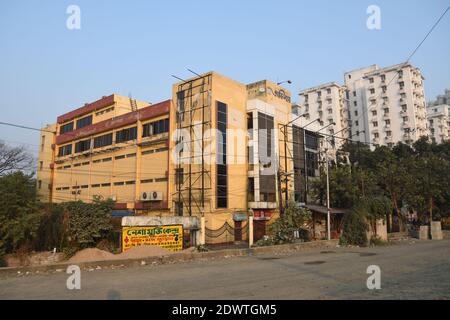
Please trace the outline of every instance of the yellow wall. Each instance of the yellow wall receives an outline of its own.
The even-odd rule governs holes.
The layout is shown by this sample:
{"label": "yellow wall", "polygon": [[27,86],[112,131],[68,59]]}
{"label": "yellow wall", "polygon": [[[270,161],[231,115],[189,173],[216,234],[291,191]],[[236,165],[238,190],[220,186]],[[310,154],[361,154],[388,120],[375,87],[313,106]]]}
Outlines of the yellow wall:
{"label": "yellow wall", "polygon": [[44,202],[48,202],[51,198],[53,171],[50,167],[54,160],[54,153],[52,147],[55,141],[55,132],[56,128],[56,124],[52,124],[45,127],[41,129],[40,135],[40,139],[38,160],[37,185],[37,193],[38,199]]}

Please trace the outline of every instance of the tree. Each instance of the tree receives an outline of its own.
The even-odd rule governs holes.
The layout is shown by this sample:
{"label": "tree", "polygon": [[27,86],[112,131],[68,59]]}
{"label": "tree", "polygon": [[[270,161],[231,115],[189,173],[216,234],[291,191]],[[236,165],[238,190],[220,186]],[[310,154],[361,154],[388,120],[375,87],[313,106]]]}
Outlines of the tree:
{"label": "tree", "polygon": [[104,200],[95,196],[92,203],[85,203],[81,201],[75,201],[62,204],[65,212],[65,233],[68,237],[68,245],[71,249],[69,254],[81,249],[89,247],[95,247],[99,241],[106,238],[112,228],[111,219],[111,213],[114,207],[114,201],[110,199]]}
{"label": "tree", "polygon": [[[375,165],[373,169],[376,173],[377,183],[384,195],[390,199],[392,208],[394,209],[399,219],[400,230],[404,229],[405,220],[401,213],[400,209],[408,191],[411,190],[412,185],[411,176],[407,171],[411,161],[402,161],[403,159],[397,158],[396,153],[403,157],[409,158],[407,149],[401,145],[396,148],[396,152],[385,146],[382,146],[375,149],[373,153],[373,158]],[[389,217],[392,212],[388,212]]]}
{"label": "tree", "polygon": [[310,221],[312,214],[308,209],[304,208],[300,208],[295,202],[290,200],[285,208],[284,214],[277,219],[270,227],[270,230],[273,235],[273,239],[276,244],[285,243],[290,243],[295,240],[294,235],[294,231],[300,231],[300,237],[305,241],[309,240],[308,232],[305,230],[304,225],[306,222]]}
{"label": "tree", "polygon": [[23,147],[11,147],[7,145],[0,141],[0,177],[8,173],[15,171],[29,171],[33,166],[33,158],[27,153]]}
{"label": "tree", "polygon": [[37,229],[39,225],[39,216],[37,213],[37,207],[35,199],[35,181],[31,175],[27,175],[19,171],[18,172],[10,173],[0,177],[0,199],[2,199],[2,204],[0,207],[0,251],[4,252],[12,252],[20,247],[28,244],[36,234]]}

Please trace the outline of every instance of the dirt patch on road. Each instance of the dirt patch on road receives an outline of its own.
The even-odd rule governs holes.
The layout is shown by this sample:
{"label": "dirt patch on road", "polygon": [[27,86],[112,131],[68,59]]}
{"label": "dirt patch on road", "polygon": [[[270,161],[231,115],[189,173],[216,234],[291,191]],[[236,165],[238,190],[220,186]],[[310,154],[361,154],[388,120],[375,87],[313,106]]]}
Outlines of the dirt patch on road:
{"label": "dirt patch on road", "polygon": [[323,264],[326,262],[324,261],[309,261],[304,263],[307,265],[314,265]]}

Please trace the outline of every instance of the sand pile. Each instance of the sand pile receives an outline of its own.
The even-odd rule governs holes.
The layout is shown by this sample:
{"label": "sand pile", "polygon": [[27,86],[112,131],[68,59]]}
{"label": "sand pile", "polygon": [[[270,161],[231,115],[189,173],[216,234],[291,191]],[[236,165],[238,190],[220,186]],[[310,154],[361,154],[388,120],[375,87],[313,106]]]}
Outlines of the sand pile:
{"label": "sand pile", "polygon": [[182,253],[193,252],[195,249],[195,247],[189,248],[185,250],[176,252],[170,251],[158,246],[137,246],[131,248],[126,251],[119,254],[113,254],[109,252],[95,248],[90,248],[84,249],[78,252],[71,258],[67,261],[72,263],[91,262],[98,261],[115,260],[136,259],[157,256],[161,256],[168,255],[176,253]]}
{"label": "sand pile", "polygon": [[168,255],[176,252],[169,251],[161,247],[157,246],[153,246],[149,245],[146,246],[136,246],[131,248],[120,254],[116,255],[115,254],[116,258],[123,259],[145,258],[146,257],[157,256]]}
{"label": "sand pile", "polygon": [[73,257],[72,257],[67,261],[70,262],[77,263],[84,262],[97,261],[110,260],[114,259],[115,255],[109,252],[95,248],[89,248],[78,251]]}

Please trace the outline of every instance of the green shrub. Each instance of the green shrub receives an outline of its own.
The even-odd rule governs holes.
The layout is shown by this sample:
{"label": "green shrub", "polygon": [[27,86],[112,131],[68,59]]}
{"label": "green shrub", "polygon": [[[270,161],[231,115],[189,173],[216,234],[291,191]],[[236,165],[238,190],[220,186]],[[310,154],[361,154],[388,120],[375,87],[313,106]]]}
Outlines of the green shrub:
{"label": "green shrub", "polygon": [[[66,221],[68,247],[72,248],[81,249],[92,247],[96,247],[101,240],[109,237],[112,229],[111,218],[111,213],[115,203],[109,199],[104,201],[99,198],[94,198],[93,203],[85,203],[81,201],[70,202],[64,203],[64,211],[67,216]],[[66,251],[71,252],[71,250],[67,250]]]}
{"label": "green shrub", "polygon": [[340,245],[349,245],[366,246],[368,241],[366,232],[368,231],[368,225],[365,220],[365,214],[364,209],[358,206],[351,210],[348,214],[344,215],[343,222],[343,231],[340,240]]}
{"label": "green shrub", "polygon": [[284,214],[277,219],[269,228],[269,232],[270,232],[272,236],[272,240],[274,244],[293,243],[296,239],[294,236],[294,231],[299,231],[300,239],[304,241],[309,241],[310,239],[308,231],[304,229],[304,224],[311,219],[311,213],[308,209],[300,207],[294,202],[290,201],[286,207]]}

